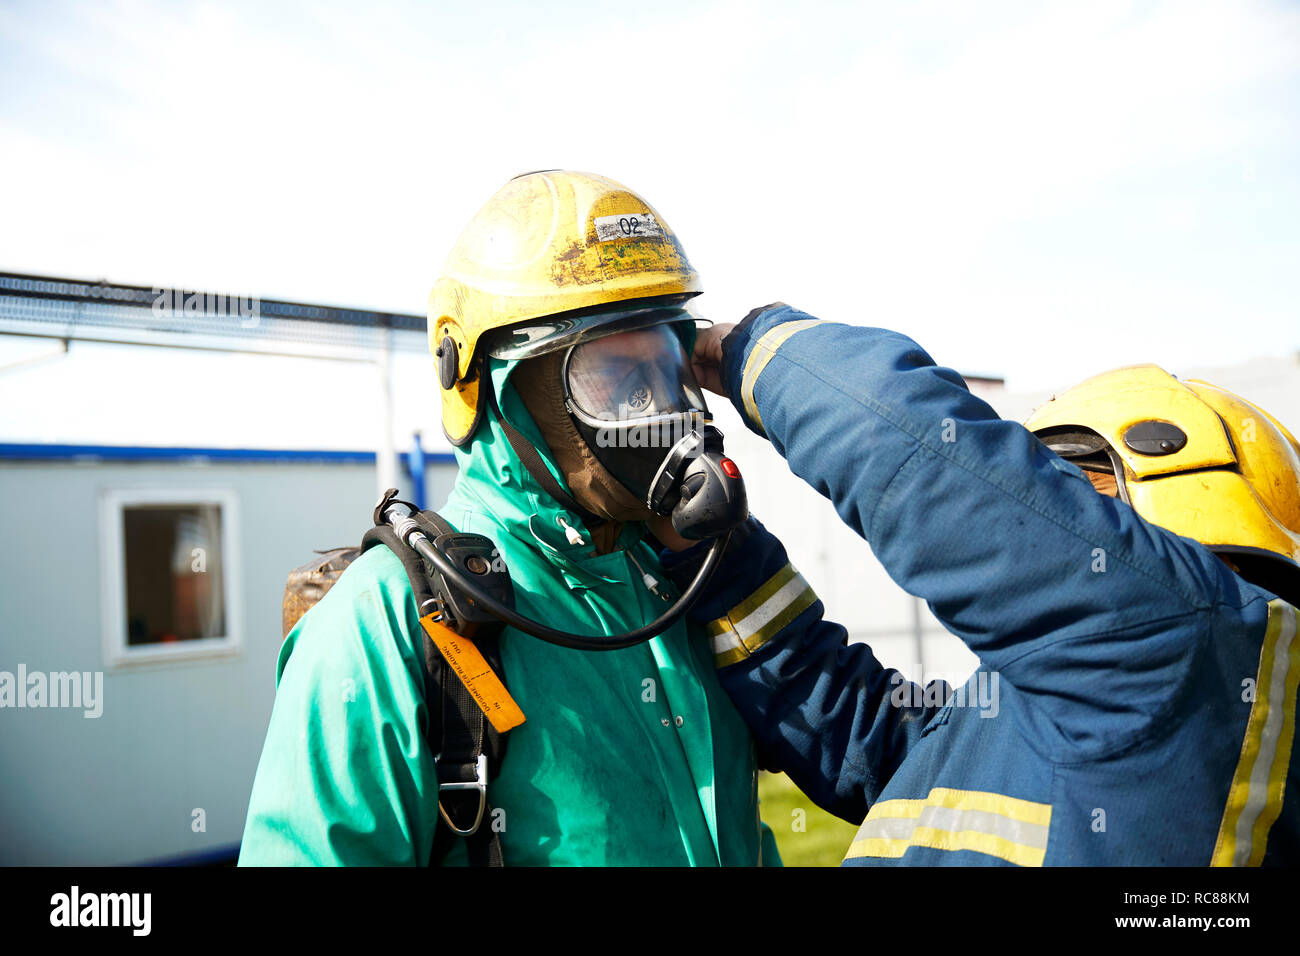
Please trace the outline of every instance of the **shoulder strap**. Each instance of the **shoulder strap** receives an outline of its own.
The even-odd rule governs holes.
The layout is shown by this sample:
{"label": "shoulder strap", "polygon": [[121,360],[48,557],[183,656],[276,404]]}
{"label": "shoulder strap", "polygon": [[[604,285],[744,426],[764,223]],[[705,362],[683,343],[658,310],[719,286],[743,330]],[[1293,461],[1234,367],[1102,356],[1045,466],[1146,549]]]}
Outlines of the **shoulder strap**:
{"label": "shoulder strap", "polygon": [[[505,736],[495,731],[459,677],[446,664],[434,643],[421,627],[424,686],[426,706],[425,739],[436,755],[440,818],[437,825],[430,865],[437,865],[460,837],[466,840],[470,866],[503,866],[499,834],[492,828],[492,812],[486,798],[486,781],[497,772],[505,751]],[[363,537],[362,550],[383,543],[402,561],[413,590],[420,617],[431,611],[435,600],[423,558],[402,543],[390,526],[373,526]],[[502,672],[498,642],[500,626],[484,625],[474,635],[474,643],[499,676]],[[422,511],[414,519],[431,539],[455,530],[433,511]]]}

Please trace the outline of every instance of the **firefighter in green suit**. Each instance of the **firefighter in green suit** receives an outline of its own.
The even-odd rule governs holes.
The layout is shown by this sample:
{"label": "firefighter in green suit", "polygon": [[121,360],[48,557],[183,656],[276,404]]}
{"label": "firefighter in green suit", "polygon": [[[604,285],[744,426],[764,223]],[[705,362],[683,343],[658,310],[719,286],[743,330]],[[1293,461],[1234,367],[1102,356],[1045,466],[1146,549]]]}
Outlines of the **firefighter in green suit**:
{"label": "firefighter in green suit", "polygon": [[[511,575],[517,611],[580,635],[619,634],[655,620],[679,595],[659,562],[659,545],[686,547],[667,521],[647,508],[643,493],[656,459],[642,449],[604,442],[599,422],[620,416],[649,421],[702,401],[688,365],[695,324],[684,303],[699,290],[697,277],[668,225],[637,194],[603,177],[549,170],[514,178],[482,208],[456,244],[430,299],[429,336],[439,369],[444,430],[456,449],[460,476],[439,514],[457,530],[485,535],[497,546]],[[718,682],[708,637],[682,619],[652,639],[623,649],[595,652],[556,646],[506,627],[499,642],[507,688],[527,719],[509,731],[506,754],[491,774],[486,794],[505,865],[778,865],[772,833],[759,820],[754,742]],[[423,865],[430,861],[439,816],[439,781],[432,749],[421,732],[426,711],[419,616],[405,570],[393,551],[379,546],[366,551],[288,635],[279,656],[276,700],[249,804],[240,865]],[[538,453],[526,463],[511,445],[509,427]],[[441,861],[449,865],[467,861],[463,841]]]}

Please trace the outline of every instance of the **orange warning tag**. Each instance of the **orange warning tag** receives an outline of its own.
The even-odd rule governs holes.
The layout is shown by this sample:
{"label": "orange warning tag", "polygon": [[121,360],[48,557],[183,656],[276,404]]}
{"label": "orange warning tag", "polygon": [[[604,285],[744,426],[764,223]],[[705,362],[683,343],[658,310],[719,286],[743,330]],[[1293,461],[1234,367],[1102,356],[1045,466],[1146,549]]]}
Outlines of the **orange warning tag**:
{"label": "orange warning tag", "polygon": [[471,641],[457,634],[430,614],[420,618],[421,625],[497,731],[503,733],[525,722],[525,716],[511,695],[477,648]]}

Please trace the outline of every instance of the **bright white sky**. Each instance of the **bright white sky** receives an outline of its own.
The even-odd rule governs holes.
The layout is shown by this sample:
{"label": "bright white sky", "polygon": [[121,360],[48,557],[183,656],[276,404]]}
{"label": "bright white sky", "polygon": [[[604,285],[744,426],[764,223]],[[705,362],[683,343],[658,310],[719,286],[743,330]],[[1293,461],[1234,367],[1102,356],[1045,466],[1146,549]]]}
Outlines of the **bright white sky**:
{"label": "bright white sky", "polygon": [[941,362],[969,373],[1006,374],[1013,389],[1055,388],[1114,365],[1153,360],[1172,370],[1296,352],[1300,338],[1300,5],[1262,2],[1174,3],[598,3],[6,3],[0,7],[0,268],[419,312],[447,251],[472,212],[512,174],[564,166],[607,174],[642,193],[675,228],[707,287],[699,308],[715,320],[736,320],[753,306],[780,298],[825,318],[893,327],[911,334]]}

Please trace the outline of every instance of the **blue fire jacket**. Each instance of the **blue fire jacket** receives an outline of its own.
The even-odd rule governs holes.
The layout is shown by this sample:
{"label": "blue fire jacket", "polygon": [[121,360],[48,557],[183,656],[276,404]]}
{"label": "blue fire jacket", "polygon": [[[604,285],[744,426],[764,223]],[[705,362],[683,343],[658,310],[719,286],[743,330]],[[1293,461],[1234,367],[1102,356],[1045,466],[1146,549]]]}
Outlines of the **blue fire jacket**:
{"label": "blue fire jacket", "polygon": [[841,518],[862,536],[899,586],[926,600],[936,617],[980,658],[981,666],[963,687],[918,687],[880,664],[865,644],[848,645],[844,628],[822,620],[822,603],[789,563],[780,543],[751,518],[730,549],[746,559],[726,562],[691,615],[708,624],[721,682],[752,729],[768,769],[783,769],[819,806],[861,825],[845,864],[1007,865],[1300,863],[1300,783],[1292,756],[1300,656],[1296,609],[1237,576],[1202,545],[1147,523],[1122,501],[1098,494],[1079,469],[1051,452],[1020,424],[1004,420],[908,338],[885,330],[821,322],[780,303],[754,313],[725,340],[723,383],[750,428],[768,438],[796,473],[833,502]]}

